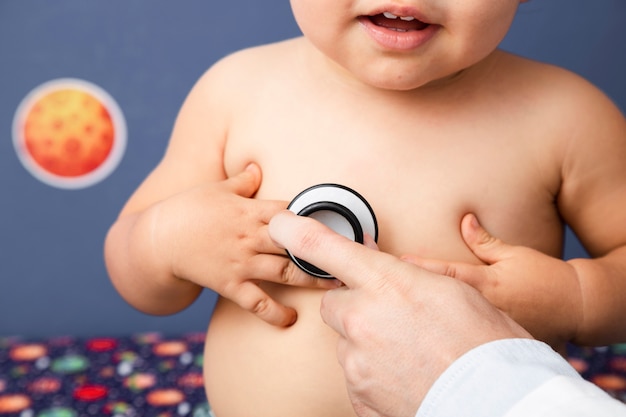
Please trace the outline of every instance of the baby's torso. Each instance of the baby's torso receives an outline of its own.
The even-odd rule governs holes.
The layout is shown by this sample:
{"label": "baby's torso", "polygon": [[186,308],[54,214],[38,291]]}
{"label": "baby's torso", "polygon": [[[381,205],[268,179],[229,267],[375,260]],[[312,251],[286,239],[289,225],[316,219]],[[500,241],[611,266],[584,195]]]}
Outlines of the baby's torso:
{"label": "baby's torso", "polygon": [[[397,255],[410,253],[429,258],[478,262],[462,241],[459,223],[463,215],[472,211],[491,233],[509,243],[531,246],[555,256],[561,253],[562,227],[554,202],[559,184],[559,176],[550,152],[534,134],[536,126],[525,129],[515,116],[516,107],[504,97],[453,97],[460,105],[452,105],[436,100],[397,100],[383,94],[372,100],[344,86],[318,81],[315,88],[292,80],[270,82],[251,93],[246,105],[239,109],[231,124],[224,156],[225,169],[229,175],[238,172],[252,160],[262,167],[263,181],[256,198],[288,201],[305,188],[315,184],[329,182],[343,184],[356,190],[368,200],[376,214],[379,224],[379,245],[382,250]],[[336,336],[321,320],[318,312],[322,291],[264,284],[263,288],[280,302],[298,310],[298,321],[294,326],[284,329],[272,327],[226,300],[218,301],[208,332],[205,359],[205,379],[210,400],[219,417],[270,416],[327,417],[354,416],[346,393],[343,375],[336,359]]]}

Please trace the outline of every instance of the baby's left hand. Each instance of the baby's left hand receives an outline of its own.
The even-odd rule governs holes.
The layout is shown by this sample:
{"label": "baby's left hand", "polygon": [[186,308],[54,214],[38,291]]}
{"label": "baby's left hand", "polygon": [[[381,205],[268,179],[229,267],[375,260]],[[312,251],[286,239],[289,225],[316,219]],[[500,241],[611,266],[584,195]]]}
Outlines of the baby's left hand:
{"label": "baby's left hand", "polygon": [[531,248],[509,245],[490,235],[479,223],[474,214],[468,214],[462,219],[461,228],[463,238],[470,249],[485,265],[425,259],[414,255],[407,255],[402,258],[427,270],[452,277],[463,281],[479,290],[489,301],[524,327],[536,338],[549,344],[556,350],[563,350],[565,343],[574,338],[579,324],[582,320],[582,298],[580,285],[574,268],[563,260],[551,257]]}

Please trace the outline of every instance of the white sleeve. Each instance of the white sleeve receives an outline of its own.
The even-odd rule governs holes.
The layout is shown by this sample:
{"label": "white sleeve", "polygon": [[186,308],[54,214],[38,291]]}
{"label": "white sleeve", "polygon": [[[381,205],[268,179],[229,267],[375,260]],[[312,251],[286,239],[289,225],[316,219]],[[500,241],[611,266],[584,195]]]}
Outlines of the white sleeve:
{"label": "white sleeve", "polygon": [[575,379],[563,376],[556,376],[540,386],[512,407],[504,417],[591,417],[622,417],[626,416],[626,405],[612,398],[605,392],[591,383],[580,378]]}
{"label": "white sleeve", "polygon": [[544,343],[528,339],[507,339],[488,343],[471,350],[456,361],[444,372],[429,391],[415,417],[447,417],[470,416],[493,417],[539,417],[543,416],[558,417],[562,416],[575,417],[626,417],[626,406],[582,378],[563,358]]}

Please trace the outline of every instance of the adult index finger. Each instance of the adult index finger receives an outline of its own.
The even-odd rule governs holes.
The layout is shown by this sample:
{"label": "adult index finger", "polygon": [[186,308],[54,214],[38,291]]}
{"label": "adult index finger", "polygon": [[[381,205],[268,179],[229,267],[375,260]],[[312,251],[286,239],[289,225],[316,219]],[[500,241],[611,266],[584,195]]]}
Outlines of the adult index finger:
{"label": "adult index finger", "polygon": [[306,261],[331,274],[341,281],[350,288],[362,287],[373,279],[379,279],[377,272],[383,272],[393,257],[355,242],[333,231],[322,223],[307,217],[298,216],[289,211],[282,211],[272,218],[269,225],[269,234],[275,243],[289,250],[293,255]]}

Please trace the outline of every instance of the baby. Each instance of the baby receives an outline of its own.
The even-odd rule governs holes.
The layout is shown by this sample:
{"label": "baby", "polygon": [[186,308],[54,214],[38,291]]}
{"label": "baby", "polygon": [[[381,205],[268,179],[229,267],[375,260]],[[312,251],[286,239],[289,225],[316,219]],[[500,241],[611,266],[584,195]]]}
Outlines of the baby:
{"label": "baby", "polygon": [[[339,183],[359,191],[373,207],[379,223],[379,248],[395,255],[411,254],[424,260],[424,267],[481,265],[500,279],[497,286],[482,289],[487,297],[538,337],[558,345],[571,340],[588,345],[626,340],[626,173],[626,121],[618,109],[600,91],[581,78],[562,69],[518,57],[497,49],[512,21],[521,0],[291,0],[292,9],[304,37],[237,52],[214,65],[197,82],[182,107],[164,157],[129,200],[107,235],[105,246],[106,265],[116,289],[133,306],[149,314],[171,314],[188,307],[205,287],[220,294],[207,334],[205,357],[205,382],[210,404],[218,417],[337,417],[354,416],[336,357],[336,334],[322,322],[318,311],[324,290],[339,285],[333,280],[316,279],[299,270],[269,238],[266,225],[297,193],[317,183]],[[482,227],[514,248],[515,256],[489,267],[463,238]],[[561,260],[565,223],[574,230],[594,259]],[[519,297],[504,296],[517,286],[523,290]],[[510,283],[504,279],[513,272],[520,278]]]}

